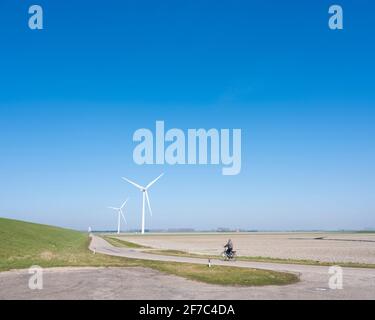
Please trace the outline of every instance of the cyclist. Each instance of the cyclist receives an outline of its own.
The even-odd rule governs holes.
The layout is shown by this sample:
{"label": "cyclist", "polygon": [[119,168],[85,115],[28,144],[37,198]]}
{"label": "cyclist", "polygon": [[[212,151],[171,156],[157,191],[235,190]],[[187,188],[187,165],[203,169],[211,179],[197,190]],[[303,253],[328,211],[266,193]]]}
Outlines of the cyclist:
{"label": "cyclist", "polygon": [[231,239],[229,239],[224,247],[225,249],[226,247],[226,254],[229,258],[232,255],[233,251],[233,244]]}

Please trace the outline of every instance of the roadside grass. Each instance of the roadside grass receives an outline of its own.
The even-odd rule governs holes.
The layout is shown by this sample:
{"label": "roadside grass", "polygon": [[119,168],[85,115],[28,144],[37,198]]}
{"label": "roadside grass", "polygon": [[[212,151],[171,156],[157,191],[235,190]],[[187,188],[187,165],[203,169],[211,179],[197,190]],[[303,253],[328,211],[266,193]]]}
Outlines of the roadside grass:
{"label": "roadside grass", "polygon": [[134,259],[92,253],[88,248],[90,239],[87,234],[76,231],[49,226],[13,220],[0,218],[0,271],[28,268],[33,265],[44,267],[82,267],[86,266],[97,267],[141,267],[150,268],[164,273],[212,284],[243,286],[284,285],[291,284],[299,281],[299,277],[295,274],[282,272],[225,266],[214,266],[210,268],[205,265],[187,263],[169,262]]}
{"label": "roadside grass", "polygon": [[179,250],[165,249],[151,249],[143,251],[151,254],[164,255],[174,256],[185,257],[198,258],[202,258],[209,259],[207,258],[216,259],[220,259],[220,255],[209,255],[205,254],[191,253]]}
{"label": "roadside grass", "polygon": [[140,249],[149,249],[150,247],[145,246],[132,242],[127,241],[111,236],[104,235],[100,235],[100,236],[112,245],[118,247],[122,247]]}
{"label": "roadside grass", "polygon": [[149,260],[147,262],[148,266],[159,271],[183,277],[192,280],[200,281],[205,283],[222,285],[249,286],[282,285],[286,285],[295,283],[299,281],[299,277],[293,273],[278,272],[266,270],[255,269],[224,266],[211,266],[211,268],[205,265],[186,263],[182,263],[172,262],[162,263]]}

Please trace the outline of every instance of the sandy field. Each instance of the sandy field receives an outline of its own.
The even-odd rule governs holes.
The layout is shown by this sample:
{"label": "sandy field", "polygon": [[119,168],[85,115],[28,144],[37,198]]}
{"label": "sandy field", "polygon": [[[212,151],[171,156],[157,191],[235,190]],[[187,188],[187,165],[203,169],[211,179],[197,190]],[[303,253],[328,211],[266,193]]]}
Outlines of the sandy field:
{"label": "sandy field", "polygon": [[375,234],[367,233],[305,233],[292,232],[288,233],[251,233],[225,234],[221,233],[193,234],[157,234],[135,235],[122,235],[118,238],[154,248],[163,249],[171,249],[203,254],[219,254],[228,238],[231,238],[237,251],[240,256],[255,256],[279,258],[302,259],[331,262],[346,262],[369,263],[375,264]]}

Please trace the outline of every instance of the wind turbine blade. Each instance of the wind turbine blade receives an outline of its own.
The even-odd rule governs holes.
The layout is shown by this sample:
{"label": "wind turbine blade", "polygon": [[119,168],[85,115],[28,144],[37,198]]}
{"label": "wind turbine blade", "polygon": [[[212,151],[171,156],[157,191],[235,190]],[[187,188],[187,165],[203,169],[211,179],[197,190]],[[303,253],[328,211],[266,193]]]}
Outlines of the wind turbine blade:
{"label": "wind turbine blade", "polygon": [[107,207],[110,208],[108,209],[119,210],[119,208],[113,207]]}
{"label": "wind turbine blade", "polygon": [[142,190],[145,188],[136,183],[124,177],[121,179],[123,179],[129,183],[133,185],[141,190]]}
{"label": "wind turbine blade", "polygon": [[130,198],[127,198],[120,208],[121,210],[123,208],[129,199]]}
{"label": "wind turbine blade", "polygon": [[163,173],[160,175],[155,179],[148,184],[145,189],[147,189],[152,185],[164,175],[164,173]]}
{"label": "wind turbine blade", "polygon": [[151,217],[152,215],[152,210],[150,204],[149,195],[148,197],[148,193],[149,192],[145,191],[145,194],[148,206],[150,213]]}
{"label": "wind turbine blade", "polygon": [[125,217],[122,211],[120,211],[122,217],[125,223],[127,224],[127,222]]}

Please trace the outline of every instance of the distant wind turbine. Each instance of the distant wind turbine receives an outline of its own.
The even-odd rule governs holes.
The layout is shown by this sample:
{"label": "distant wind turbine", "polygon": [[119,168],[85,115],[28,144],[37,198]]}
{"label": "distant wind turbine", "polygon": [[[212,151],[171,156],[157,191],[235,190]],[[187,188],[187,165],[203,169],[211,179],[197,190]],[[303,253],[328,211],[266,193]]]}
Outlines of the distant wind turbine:
{"label": "distant wind turbine", "polygon": [[118,221],[117,234],[120,234],[121,222],[121,216],[126,224],[127,222],[123,213],[123,209],[128,200],[127,198],[126,201],[122,204],[120,208],[114,207],[107,207],[110,209],[116,210],[118,213]]}
{"label": "distant wind turbine", "polygon": [[147,199],[147,202],[150,214],[152,217],[152,211],[148,194],[148,189],[158,180],[165,174],[163,172],[162,174],[152,181],[145,187],[142,186],[128,179],[123,177],[124,180],[138,188],[142,193],[143,200],[142,201],[142,220],[141,233],[144,234],[145,220],[145,202]]}

